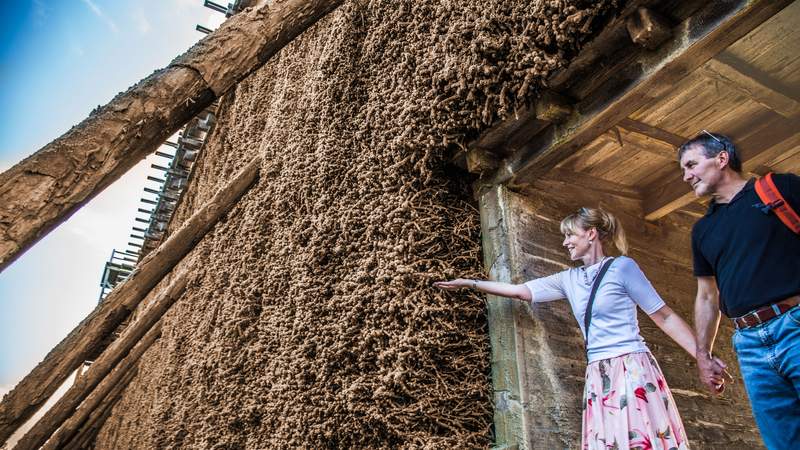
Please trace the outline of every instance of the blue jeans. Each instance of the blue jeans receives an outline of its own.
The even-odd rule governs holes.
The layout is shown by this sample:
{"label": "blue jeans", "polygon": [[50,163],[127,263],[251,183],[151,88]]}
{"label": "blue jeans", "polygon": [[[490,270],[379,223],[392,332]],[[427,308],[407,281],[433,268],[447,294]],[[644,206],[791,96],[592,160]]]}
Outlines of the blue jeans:
{"label": "blue jeans", "polygon": [[733,337],[733,344],[737,354],[745,385],[755,418],[765,444],[770,450],[797,449],[800,444],[800,305],[761,325],[736,331]]}

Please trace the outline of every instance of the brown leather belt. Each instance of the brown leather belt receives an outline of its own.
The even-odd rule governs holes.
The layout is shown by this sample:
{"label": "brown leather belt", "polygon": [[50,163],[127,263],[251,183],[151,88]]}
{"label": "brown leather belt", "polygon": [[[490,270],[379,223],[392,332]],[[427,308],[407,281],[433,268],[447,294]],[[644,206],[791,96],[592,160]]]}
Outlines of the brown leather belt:
{"label": "brown leather belt", "polygon": [[737,330],[752,327],[766,322],[788,311],[800,303],[800,295],[795,295],[784,300],[758,309],[742,316],[732,319]]}

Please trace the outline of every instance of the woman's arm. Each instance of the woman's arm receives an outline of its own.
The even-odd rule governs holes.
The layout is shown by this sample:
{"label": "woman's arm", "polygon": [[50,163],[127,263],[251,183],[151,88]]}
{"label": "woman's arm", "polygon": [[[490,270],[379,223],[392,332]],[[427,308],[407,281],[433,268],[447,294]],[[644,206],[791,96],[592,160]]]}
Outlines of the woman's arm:
{"label": "woman's arm", "polygon": [[528,288],[523,284],[514,284],[499,282],[481,280],[459,279],[437,282],[433,283],[436,287],[447,290],[456,290],[462,288],[471,288],[486,293],[504,297],[513,298],[525,301],[531,301],[531,294]]}
{"label": "woman's arm", "polygon": [[650,315],[649,315],[659,328],[661,329],[693,357],[696,357],[697,342],[694,334],[686,322],[679,316],[668,306],[665,305]]}

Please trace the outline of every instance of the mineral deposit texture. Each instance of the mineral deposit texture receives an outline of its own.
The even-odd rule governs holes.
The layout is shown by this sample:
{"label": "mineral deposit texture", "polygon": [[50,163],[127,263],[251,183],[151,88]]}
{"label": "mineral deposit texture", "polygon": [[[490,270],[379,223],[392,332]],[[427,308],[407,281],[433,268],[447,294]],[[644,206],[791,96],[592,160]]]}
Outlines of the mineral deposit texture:
{"label": "mineral deposit texture", "polygon": [[98,434],[96,448],[486,448],[492,440],[492,413],[487,322],[481,297],[468,293],[450,294],[431,288],[432,281],[458,276],[482,277],[479,218],[467,175],[449,166],[447,155],[536,97],[550,73],[564,66],[618,6],[615,1],[539,0],[375,0],[348,2],[295,41],[222,100],[219,119],[171,227],[176,228],[256,154],[265,157],[259,181],[184,261],[194,277],[188,292],[164,317],[163,335],[142,358],[138,372]]}

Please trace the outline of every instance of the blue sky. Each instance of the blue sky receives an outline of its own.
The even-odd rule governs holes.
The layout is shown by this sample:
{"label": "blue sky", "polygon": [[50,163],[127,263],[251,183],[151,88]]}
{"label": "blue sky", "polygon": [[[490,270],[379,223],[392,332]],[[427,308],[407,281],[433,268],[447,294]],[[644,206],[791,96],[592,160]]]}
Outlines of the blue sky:
{"label": "blue sky", "polygon": [[[0,173],[62,134],[85,118],[94,107],[107,103],[115,95],[169,62],[203,36],[193,29],[197,23],[213,29],[224,19],[223,15],[203,7],[203,0],[24,0],[5,5],[0,20]],[[51,233],[0,274],[0,397],[29,371],[95,307],[99,292],[99,282],[103,267],[113,248],[126,249],[147,174],[158,175],[149,166],[150,162],[165,163],[154,155],[132,170]]]}

